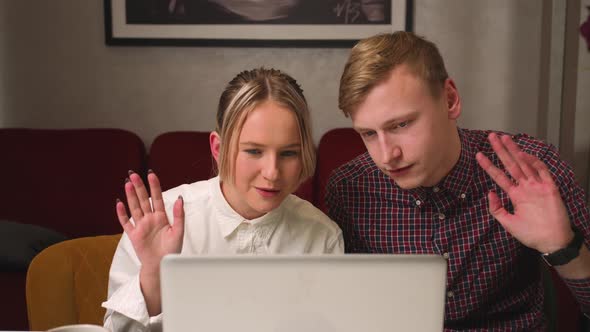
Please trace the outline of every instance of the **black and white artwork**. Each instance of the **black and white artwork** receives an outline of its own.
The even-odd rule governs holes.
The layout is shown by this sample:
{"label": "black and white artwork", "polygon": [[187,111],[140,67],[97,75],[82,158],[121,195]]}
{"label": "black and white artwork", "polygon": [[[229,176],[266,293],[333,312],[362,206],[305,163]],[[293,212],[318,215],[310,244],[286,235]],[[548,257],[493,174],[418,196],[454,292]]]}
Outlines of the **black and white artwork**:
{"label": "black and white artwork", "polygon": [[364,37],[381,32],[389,32],[397,30],[411,30],[412,0],[105,0],[105,29],[107,33],[107,44],[114,45],[136,44],[173,45],[182,45],[291,46],[344,46]]}

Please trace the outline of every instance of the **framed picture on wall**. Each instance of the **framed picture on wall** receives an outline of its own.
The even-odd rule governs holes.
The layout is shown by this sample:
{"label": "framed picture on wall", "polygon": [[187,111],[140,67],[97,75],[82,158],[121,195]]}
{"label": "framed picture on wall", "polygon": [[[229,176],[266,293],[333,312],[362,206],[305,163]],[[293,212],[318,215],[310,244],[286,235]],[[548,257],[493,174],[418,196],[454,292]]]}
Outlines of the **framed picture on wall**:
{"label": "framed picture on wall", "polygon": [[104,0],[106,45],[183,46],[225,46],[340,47],[349,47],[362,38],[382,32],[392,32],[398,30],[412,30],[413,20],[413,0]]}

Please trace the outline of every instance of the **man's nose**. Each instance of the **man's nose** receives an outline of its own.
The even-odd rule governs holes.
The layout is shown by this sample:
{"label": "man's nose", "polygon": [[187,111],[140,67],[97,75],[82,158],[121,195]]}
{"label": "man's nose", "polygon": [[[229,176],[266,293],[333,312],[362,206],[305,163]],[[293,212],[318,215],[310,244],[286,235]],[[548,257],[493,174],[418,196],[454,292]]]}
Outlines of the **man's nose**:
{"label": "man's nose", "polygon": [[400,146],[395,142],[384,135],[380,141],[380,146],[382,158],[382,164],[389,164],[393,162],[397,159],[401,157],[402,153]]}

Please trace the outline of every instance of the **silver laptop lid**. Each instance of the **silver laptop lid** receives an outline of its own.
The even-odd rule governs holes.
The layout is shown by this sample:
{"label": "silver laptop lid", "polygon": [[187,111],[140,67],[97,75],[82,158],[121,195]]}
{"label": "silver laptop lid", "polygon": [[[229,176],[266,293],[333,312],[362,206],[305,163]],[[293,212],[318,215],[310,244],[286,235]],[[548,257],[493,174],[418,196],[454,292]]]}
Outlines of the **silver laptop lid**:
{"label": "silver laptop lid", "polygon": [[377,255],[267,256],[191,256],[171,255],[164,258],[161,265],[163,320],[164,332],[189,331],[297,332],[420,331],[442,331],[443,327],[447,263],[440,255]]}

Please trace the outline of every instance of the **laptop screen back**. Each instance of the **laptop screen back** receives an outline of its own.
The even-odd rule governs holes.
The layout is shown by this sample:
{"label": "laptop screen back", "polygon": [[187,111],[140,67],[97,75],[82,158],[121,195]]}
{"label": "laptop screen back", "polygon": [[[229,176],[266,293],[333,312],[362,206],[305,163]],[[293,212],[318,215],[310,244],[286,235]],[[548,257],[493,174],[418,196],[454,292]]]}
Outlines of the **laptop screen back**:
{"label": "laptop screen back", "polygon": [[442,257],[433,255],[334,255],[312,256],[189,256],[171,255],[164,258],[161,268],[163,319],[164,332],[187,331],[299,332],[418,331],[441,331],[443,327],[446,275],[447,263]]}

